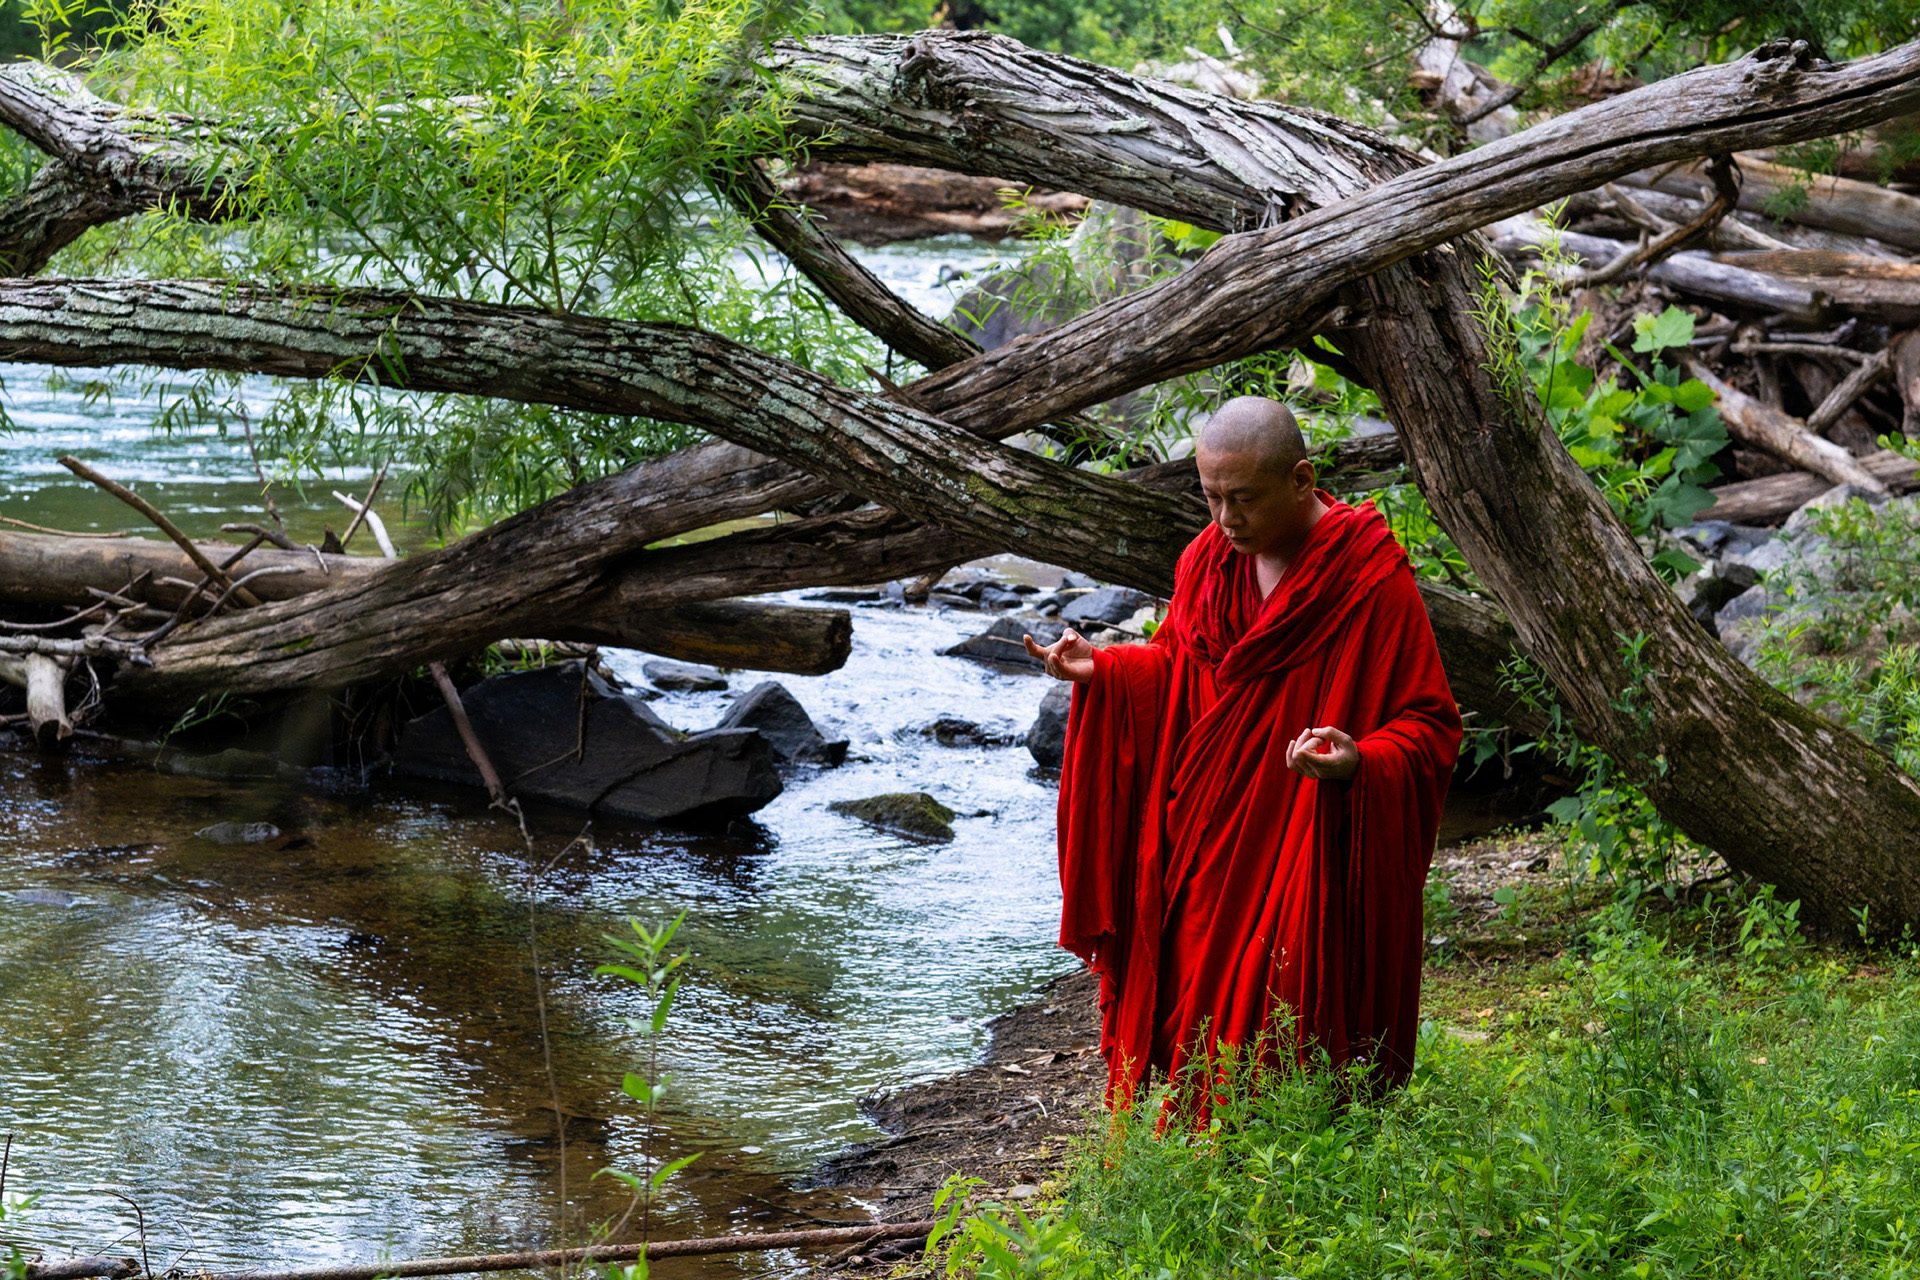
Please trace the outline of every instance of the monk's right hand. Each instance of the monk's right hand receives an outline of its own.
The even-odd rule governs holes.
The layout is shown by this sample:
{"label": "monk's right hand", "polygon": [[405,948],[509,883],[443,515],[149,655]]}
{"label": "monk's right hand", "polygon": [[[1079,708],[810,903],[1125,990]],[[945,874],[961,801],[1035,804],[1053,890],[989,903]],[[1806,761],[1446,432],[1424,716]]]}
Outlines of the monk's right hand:
{"label": "monk's right hand", "polygon": [[1058,679],[1081,683],[1091,682],[1095,671],[1094,646],[1071,627],[1063,631],[1059,640],[1046,647],[1040,646],[1030,634],[1023,634],[1023,642],[1028,653],[1043,663],[1047,672]]}

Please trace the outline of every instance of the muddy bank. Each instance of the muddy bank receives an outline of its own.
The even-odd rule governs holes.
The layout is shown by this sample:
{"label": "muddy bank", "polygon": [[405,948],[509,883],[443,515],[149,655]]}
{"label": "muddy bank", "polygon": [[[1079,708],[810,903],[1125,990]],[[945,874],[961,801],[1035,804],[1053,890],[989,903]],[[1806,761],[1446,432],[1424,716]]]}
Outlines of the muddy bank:
{"label": "muddy bank", "polygon": [[[879,1218],[901,1220],[930,1216],[933,1194],[955,1173],[983,1178],[980,1196],[1017,1202],[1037,1194],[1038,1184],[1063,1166],[1073,1138],[1086,1132],[1105,1080],[1105,1060],[1100,1056],[1097,984],[1092,973],[1081,968],[1047,981],[1019,1005],[991,1020],[992,1038],[981,1061],[957,1074],[862,1098],[862,1112],[890,1135],[829,1159],[816,1168],[813,1181],[871,1195]],[[913,1252],[907,1243],[891,1243],[860,1257],[879,1263]]]}

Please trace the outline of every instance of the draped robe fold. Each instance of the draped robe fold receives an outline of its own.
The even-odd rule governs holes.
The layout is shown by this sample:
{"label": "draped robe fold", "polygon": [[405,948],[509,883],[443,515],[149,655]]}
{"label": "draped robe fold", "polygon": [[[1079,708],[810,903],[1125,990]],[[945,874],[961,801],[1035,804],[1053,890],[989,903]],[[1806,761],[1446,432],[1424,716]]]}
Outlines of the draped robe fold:
{"label": "draped robe fold", "polygon": [[[1337,1067],[1357,1057],[1373,1066],[1368,1085],[1376,1094],[1403,1082],[1411,1070],[1418,1019],[1424,884],[1462,727],[1407,557],[1370,501],[1353,507],[1319,492],[1328,507],[1267,597],[1261,599],[1252,556],[1240,555],[1211,522],[1182,552],[1166,619],[1147,643],[1096,647],[1092,681],[1073,686],[1058,803],[1058,846],[1063,903],[1060,943],[1099,973],[1108,1105],[1124,1105],[1148,1071],[1173,1075],[1196,1047],[1210,1056],[1221,1042],[1284,1051],[1268,1031],[1282,1006],[1297,1017],[1291,1050],[1303,1065],[1321,1045]],[[1356,739],[1361,763],[1349,780],[1313,780],[1286,766],[1286,747],[1304,728],[1335,725]]]}

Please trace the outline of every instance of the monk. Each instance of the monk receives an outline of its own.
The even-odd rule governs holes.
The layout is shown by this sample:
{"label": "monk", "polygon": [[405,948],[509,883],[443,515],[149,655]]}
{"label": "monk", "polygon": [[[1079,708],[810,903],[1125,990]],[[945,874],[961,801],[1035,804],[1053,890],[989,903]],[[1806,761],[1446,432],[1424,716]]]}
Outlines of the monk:
{"label": "monk", "polygon": [[1203,425],[1194,450],[1211,520],[1179,556],[1168,614],[1148,643],[1095,646],[1071,629],[1045,648],[1028,635],[1024,645],[1057,678],[1073,681],[1058,806],[1058,847],[1064,904],[1060,942],[1099,974],[1108,1107],[1125,1106],[1148,1074],[1174,1078],[1196,1053],[1209,1063],[1229,1043],[1272,1063],[1285,1051],[1306,1067],[1320,1047],[1336,1069],[1355,1061],[1373,1099],[1404,1082],[1413,1067],[1423,949],[1423,886],[1463,728],[1406,555],[1370,501],[1352,507],[1320,489],[1294,415],[1271,398],[1228,399]]}

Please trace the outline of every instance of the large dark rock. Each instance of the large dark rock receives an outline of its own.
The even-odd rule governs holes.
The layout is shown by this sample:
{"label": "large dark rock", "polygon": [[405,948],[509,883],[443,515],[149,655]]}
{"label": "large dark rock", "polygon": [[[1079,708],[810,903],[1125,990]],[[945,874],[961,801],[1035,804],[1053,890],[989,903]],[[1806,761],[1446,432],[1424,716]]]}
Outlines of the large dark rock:
{"label": "large dark rock", "polygon": [[[666,724],[636,695],[618,690],[596,673],[583,673],[583,663],[574,661],[533,671],[497,674],[464,691],[462,701],[474,730],[509,790],[518,796],[587,809],[606,816],[678,824],[704,824],[750,813],[765,805],[782,791],[773,747],[757,729],[719,728],[686,735]],[[394,769],[402,774],[476,786],[481,782],[444,706],[407,724],[394,752]]]}
{"label": "large dark rock", "polygon": [[820,731],[797,699],[777,681],[765,681],[737,699],[716,726],[717,729],[755,729],[768,741],[779,758],[787,762],[838,765],[844,761],[848,747],[847,739],[828,740]]}
{"label": "large dark rock", "polygon": [[858,819],[870,825],[895,834],[926,841],[950,841],[954,835],[951,825],[956,813],[924,792],[896,792],[861,799],[833,801],[828,805],[829,809]]}
{"label": "large dark rock", "polygon": [[1059,639],[1064,628],[1060,621],[1017,615],[1004,615],[984,632],[939,651],[945,655],[966,657],[999,665],[1041,670],[1044,665],[1029,655],[1022,642],[1022,634],[1031,634],[1036,642],[1044,647]]}
{"label": "large dark rock", "polygon": [[1136,589],[1117,586],[1105,586],[1064,598],[1059,615],[1064,621],[1082,627],[1094,624],[1115,625],[1125,621],[1152,599]]}
{"label": "large dark rock", "polygon": [[1067,722],[1073,684],[1060,681],[1047,692],[1040,705],[1037,718],[1026,734],[1026,744],[1035,761],[1044,768],[1057,769],[1062,766]]}

